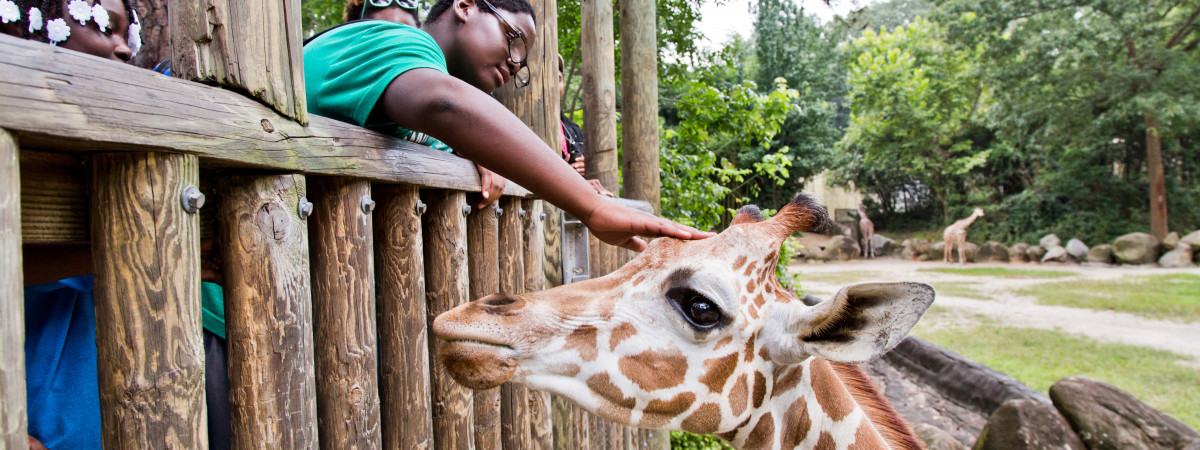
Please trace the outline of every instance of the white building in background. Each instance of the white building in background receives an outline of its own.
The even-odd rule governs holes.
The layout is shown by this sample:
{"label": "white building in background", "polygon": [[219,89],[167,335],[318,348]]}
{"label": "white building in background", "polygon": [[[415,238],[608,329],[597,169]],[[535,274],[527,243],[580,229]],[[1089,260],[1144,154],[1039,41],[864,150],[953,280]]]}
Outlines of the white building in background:
{"label": "white building in background", "polygon": [[828,170],[808,179],[803,190],[816,196],[832,215],[835,221],[843,224],[847,223],[854,224],[858,219],[853,213],[862,202],[864,198],[863,194],[855,190],[828,186],[829,171]]}

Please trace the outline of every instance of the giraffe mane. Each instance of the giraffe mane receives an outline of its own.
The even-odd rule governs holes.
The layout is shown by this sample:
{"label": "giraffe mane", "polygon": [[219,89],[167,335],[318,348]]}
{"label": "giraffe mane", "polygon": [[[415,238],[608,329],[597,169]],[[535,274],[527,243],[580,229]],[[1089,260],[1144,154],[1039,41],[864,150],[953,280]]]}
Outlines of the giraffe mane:
{"label": "giraffe mane", "polygon": [[884,439],[892,449],[915,450],[925,450],[925,446],[917,439],[909,426],[890,404],[879,392],[857,364],[850,364],[827,361],[834,370],[853,398],[863,410]]}

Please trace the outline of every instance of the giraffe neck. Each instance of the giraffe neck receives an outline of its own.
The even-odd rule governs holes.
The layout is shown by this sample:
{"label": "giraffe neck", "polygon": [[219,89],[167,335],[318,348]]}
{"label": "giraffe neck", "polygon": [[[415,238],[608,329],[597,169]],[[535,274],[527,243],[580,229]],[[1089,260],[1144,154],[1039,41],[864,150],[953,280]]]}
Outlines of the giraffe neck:
{"label": "giraffe neck", "polygon": [[918,449],[922,448],[910,430],[856,366],[832,363],[814,358],[797,365],[777,369],[771,380],[768,398],[762,408],[754,412],[744,425],[723,436],[740,449],[802,449],[835,448],[870,449],[886,448],[899,449]]}
{"label": "giraffe neck", "polygon": [[956,223],[960,228],[964,230],[974,222],[978,217],[977,215],[973,214],[967,218],[961,220]]}

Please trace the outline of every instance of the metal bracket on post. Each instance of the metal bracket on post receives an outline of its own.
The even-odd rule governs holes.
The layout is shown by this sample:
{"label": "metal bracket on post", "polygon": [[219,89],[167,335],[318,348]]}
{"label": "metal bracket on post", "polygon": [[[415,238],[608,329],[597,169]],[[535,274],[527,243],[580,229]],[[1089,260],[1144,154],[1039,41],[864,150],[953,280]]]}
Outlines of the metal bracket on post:
{"label": "metal bracket on post", "polygon": [[582,222],[564,211],[560,216],[561,234],[562,243],[561,247],[563,282],[566,284],[589,279],[590,271],[588,230]]}

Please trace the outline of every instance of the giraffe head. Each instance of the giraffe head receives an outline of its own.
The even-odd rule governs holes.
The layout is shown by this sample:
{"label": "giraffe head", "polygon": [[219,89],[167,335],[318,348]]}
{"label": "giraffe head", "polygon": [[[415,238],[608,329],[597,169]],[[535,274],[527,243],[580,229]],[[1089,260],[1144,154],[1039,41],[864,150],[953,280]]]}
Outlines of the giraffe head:
{"label": "giraffe head", "polygon": [[981,208],[977,207],[973,210],[972,216],[977,217],[982,217],[985,215],[983,210]]}
{"label": "giraffe head", "polygon": [[745,425],[753,411],[784,388],[771,377],[777,369],[802,363],[812,357],[844,362],[863,362],[890,350],[907,334],[934,299],[931,287],[916,283],[857,284],[844,288],[830,299],[810,308],[777,282],[775,268],[781,242],[793,233],[825,226],[829,220],[826,209],[801,194],[771,219],[763,221],[757,207],[742,208],[729,228],[716,237],[693,241],[659,238],[634,260],[608,276],[523,295],[491,295],[439,315],[432,326],[440,342],[438,353],[452,377],[469,388],[486,389],[510,380],[569,398],[587,410],[617,422],[646,428],[677,429],[703,433],[729,432]]}

